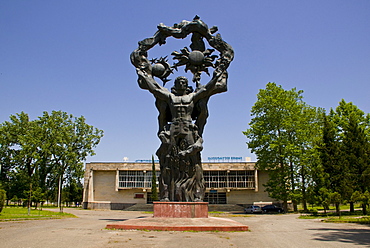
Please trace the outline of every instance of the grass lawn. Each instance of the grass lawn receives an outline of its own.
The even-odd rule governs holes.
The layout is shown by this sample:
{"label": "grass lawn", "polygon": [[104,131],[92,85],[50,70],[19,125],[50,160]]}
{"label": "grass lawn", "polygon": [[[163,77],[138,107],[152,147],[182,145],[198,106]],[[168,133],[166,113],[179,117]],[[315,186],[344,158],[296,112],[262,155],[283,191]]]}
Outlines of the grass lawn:
{"label": "grass lawn", "polygon": [[366,224],[370,224],[370,217],[369,215],[365,215],[365,216],[361,213],[363,212],[358,210],[352,213],[348,211],[343,211],[341,212],[341,216],[336,216],[336,212],[327,212],[326,214],[322,213],[306,214],[300,216],[299,218],[302,219],[322,219],[323,222],[340,223],[351,223]]}
{"label": "grass lawn", "polygon": [[6,221],[25,220],[46,219],[55,219],[66,218],[70,218],[77,217],[72,214],[66,213],[62,213],[44,210],[39,210],[31,209],[31,212],[29,216],[28,214],[28,210],[27,208],[19,207],[4,207],[1,213],[0,214],[0,221]]}
{"label": "grass lawn", "polygon": [[[308,209],[311,210],[317,211],[318,210],[323,210],[323,207],[321,206],[314,206],[308,205]],[[348,204],[341,204],[340,206],[340,210],[348,210],[350,209],[350,205]],[[304,205],[300,204],[298,206],[298,211],[303,211],[303,206]],[[330,205],[328,210],[335,210],[335,206],[331,205]],[[358,208],[363,208],[360,206],[355,205],[357,206],[355,206],[356,210]]]}
{"label": "grass lawn", "polygon": [[370,224],[370,216],[361,216],[353,217],[345,216],[343,217],[331,217],[324,220],[324,222],[344,223],[351,223],[366,224]]}

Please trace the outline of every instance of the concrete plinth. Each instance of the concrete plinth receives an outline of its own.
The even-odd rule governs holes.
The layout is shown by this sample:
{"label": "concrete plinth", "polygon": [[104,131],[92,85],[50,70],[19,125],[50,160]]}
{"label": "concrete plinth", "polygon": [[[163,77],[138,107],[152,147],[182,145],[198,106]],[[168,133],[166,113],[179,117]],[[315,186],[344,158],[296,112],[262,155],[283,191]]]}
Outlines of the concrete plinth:
{"label": "concrete plinth", "polygon": [[249,227],[238,222],[229,219],[212,217],[208,218],[208,202],[154,202],[154,213],[153,217],[133,219],[124,221],[106,226],[107,229],[114,229],[131,230],[129,229],[144,230],[171,231],[247,231]]}
{"label": "concrete plinth", "polygon": [[108,229],[135,230],[144,230],[167,231],[248,231],[248,226],[244,225],[240,223],[229,219],[212,217],[206,218],[157,218],[150,217],[144,218],[132,219],[113,224],[110,224],[105,227]]}
{"label": "concrete plinth", "polygon": [[208,202],[154,202],[154,208],[153,206],[154,214],[154,218],[208,218]]}

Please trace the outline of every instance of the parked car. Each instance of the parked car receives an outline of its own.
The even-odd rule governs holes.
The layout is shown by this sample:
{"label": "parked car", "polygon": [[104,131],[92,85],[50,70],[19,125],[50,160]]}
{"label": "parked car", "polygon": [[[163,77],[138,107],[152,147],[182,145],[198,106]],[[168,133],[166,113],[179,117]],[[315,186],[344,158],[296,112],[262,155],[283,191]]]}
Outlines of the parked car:
{"label": "parked car", "polygon": [[262,210],[260,206],[258,206],[252,205],[244,209],[244,212],[247,213],[262,213]]}
{"label": "parked car", "polygon": [[278,207],[274,205],[267,205],[261,208],[264,213],[275,212],[280,213],[284,213],[284,209],[280,207]]}

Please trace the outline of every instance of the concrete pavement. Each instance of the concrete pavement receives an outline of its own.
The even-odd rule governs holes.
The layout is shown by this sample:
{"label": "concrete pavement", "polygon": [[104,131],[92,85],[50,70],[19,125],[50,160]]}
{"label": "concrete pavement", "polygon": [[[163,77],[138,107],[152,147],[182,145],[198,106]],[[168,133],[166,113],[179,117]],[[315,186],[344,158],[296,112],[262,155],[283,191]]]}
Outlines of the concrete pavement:
{"label": "concrete pavement", "polygon": [[48,220],[36,220],[13,222],[0,222],[0,247],[24,248],[43,247],[72,247],[76,248],[83,247],[177,247],[261,247],[354,247],[370,247],[370,226],[351,224],[324,223],[317,220],[310,220],[298,219],[298,214],[274,215],[258,215],[235,217],[229,218],[249,226],[250,231],[246,232],[187,232],[165,231],[107,230],[106,225],[129,219],[144,218],[152,215],[134,211],[106,211],[71,209],[65,209],[65,211],[74,214],[79,218]]}

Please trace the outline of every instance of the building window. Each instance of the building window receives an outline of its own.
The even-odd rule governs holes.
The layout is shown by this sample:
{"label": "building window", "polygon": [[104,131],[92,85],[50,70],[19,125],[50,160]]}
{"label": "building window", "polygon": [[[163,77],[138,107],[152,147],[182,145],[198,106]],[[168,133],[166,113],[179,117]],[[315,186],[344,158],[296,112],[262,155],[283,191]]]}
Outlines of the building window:
{"label": "building window", "polygon": [[245,188],[254,189],[255,187],[255,176],[254,171],[228,171],[230,172],[224,171],[203,171],[206,188]]}
{"label": "building window", "polygon": [[[144,173],[144,171],[119,171],[119,188],[151,188],[152,184],[152,171],[148,171]],[[157,182],[158,184],[158,180],[159,172],[156,172]]]}
{"label": "building window", "polygon": [[226,188],[227,186],[227,172],[225,171],[203,171],[206,188]]}
{"label": "building window", "polygon": [[[243,170],[241,171],[203,171],[205,183],[206,188],[215,188],[213,189],[222,188],[242,188],[255,189],[255,176],[254,171],[250,170]],[[152,172],[148,170],[145,174],[144,171],[119,171],[119,188],[151,188],[152,184]],[[156,170],[157,186],[160,172]]]}
{"label": "building window", "polygon": [[254,171],[230,171],[228,175],[229,183],[229,188],[254,188],[255,186],[255,178]]}

